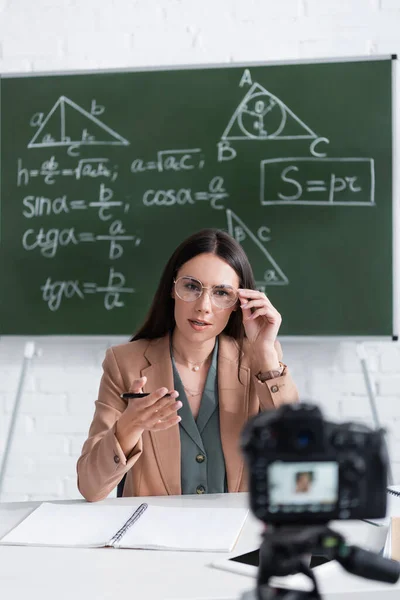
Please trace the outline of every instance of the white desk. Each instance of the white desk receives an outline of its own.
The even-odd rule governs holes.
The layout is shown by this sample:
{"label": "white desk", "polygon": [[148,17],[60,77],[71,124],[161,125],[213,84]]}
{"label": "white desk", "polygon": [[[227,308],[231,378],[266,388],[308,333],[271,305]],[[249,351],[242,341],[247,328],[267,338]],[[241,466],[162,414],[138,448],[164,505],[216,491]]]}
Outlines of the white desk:
{"label": "white desk", "polygon": [[[142,600],[236,600],[246,591],[254,588],[255,582],[251,577],[231,573],[210,567],[211,562],[224,556],[220,553],[194,553],[134,550],[54,548],[13,546],[0,546],[0,582],[1,598],[5,600]],[[388,598],[400,598],[400,585],[390,586],[365,580],[348,575],[336,564],[327,564],[318,568],[320,586],[326,600],[371,600],[379,595]],[[220,494],[216,495],[161,497],[143,498],[151,504],[182,506],[188,505],[228,507],[247,506],[247,494]],[[348,541],[370,548],[379,546],[383,538],[382,528],[359,522],[335,523],[335,528],[345,533]],[[0,504],[0,537],[15,527],[39,502]],[[259,545],[261,526],[250,514],[234,550],[235,554],[255,549]],[[106,499],[103,503],[112,504],[116,503],[129,504],[131,499]]]}

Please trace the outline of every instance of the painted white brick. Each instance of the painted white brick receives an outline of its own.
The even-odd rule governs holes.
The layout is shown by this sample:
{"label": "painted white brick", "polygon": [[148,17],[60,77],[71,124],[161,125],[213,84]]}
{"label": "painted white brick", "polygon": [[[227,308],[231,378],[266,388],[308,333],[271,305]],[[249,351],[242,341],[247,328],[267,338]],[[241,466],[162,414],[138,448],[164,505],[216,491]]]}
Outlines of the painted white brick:
{"label": "painted white brick", "polygon": [[9,457],[6,468],[6,475],[10,475],[18,473],[22,476],[25,476],[34,473],[35,460],[30,456],[22,453],[16,454],[14,450],[9,454]]}
{"label": "painted white brick", "polygon": [[349,420],[353,418],[372,418],[372,414],[368,398],[367,396],[352,396],[344,396],[341,401],[341,417],[346,420]]}
{"label": "painted white brick", "polygon": [[54,478],[62,476],[76,476],[76,458],[72,456],[55,456],[49,453],[44,453],[39,456],[35,456],[34,467],[34,473],[39,477],[54,476]]}
{"label": "painted white brick", "polygon": [[27,35],[28,31],[24,31],[19,29],[8,32],[4,36],[2,42],[2,55],[5,60],[9,57],[15,58],[19,56],[22,57],[29,57],[33,55],[41,56],[45,56],[49,53],[55,55],[60,55],[62,48],[62,42],[58,36],[49,33],[43,28],[36,36],[32,36]]}
{"label": "painted white brick", "polygon": [[[206,0],[201,7],[196,0],[186,0],[184,3],[176,0],[169,0],[171,1],[159,3],[162,8],[162,15],[166,26],[172,31],[180,30],[183,25],[192,25],[196,24],[202,26],[209,24],[212,28],[215,24],[220,30],[220,35],[225,33],[225,27],[231,22],[233,22],[233,13],[235,9],[235,2],[222,2],[214,3],[210,0]],[[146,4],[143,0],[140,4],[146,13],[146,16],[139,12],[140,25],[145,24],[149,16]],[[254,0],[250,0],[249,5],[249,13],[252,13],[252,4],[255,4]],[[180,26],[176,27],[179,22]]]}
{"label": "painted white brick", "polygon": [[4,477],[4,492],[9,494],[13,493],[20,494],[29,494],[30,497],[33,493],[38,494],[47,494],[54,495],[54,497],[58,497],[62,496],[63,488],[62,481],[58,478],[51,477],[21,476],[12,475]]}
{"label": "painted white brick", "polygon": [[79,491],[77,487],[77,478],[75,477],[65,477],[63,480],[64,493],[64,497],[73,499],[77,498],[82,499],[82,496]]}
{"label": "painted white brick", "polygon": [[[354,396],[367,394],[367,389],[364,377],[361,373],[359,374],[338,373],[335,379],[335,385],[345,394],[354,395]],[[372,384],[375,388],[377,387],[373,376],[371,376]]]}
{"label": "painted white brick", "polygon": [[341,345],[337,363],[339,373],[362,373],[361,365],[356,352],[356,348],[354,343],[345,342],[341,344]]}
{"label": "painted white brick", "polygon": [[306,14],[311,15],[311,14],[316,15],[343,14],[354,16],[355,20],[362,14],[366,12],[371,14],[372,19],[375,12],[379,7],[377,0],[325,0],[322,2],[318,0],[305,0],[306,10]]}
{"label": "painted white brick", "polygon": [[245,2],[241,0],[232,0],[231,5],[232,15],[235,21],[243,22],[250,21],[254,23],[263,22],[267,25],[277,17],[283,17],[288,20],[299,16],[303,10],[303,3],[298,0],[283,0],[280,2],[270,2],[268,3],[263,0],[249,0]]}
{"label": "painted white brick", "polygon": [[[7,405],[10,401],[14,404],[19,384],[21,373],[21,367],[17,367],[14,369],[7,368],[0,371],[0,393],[6,393],[8,398]],[[32,372],[28,370],[24,376],[23,393],[36,391],[36,382]]]}
{"label": "painted white brick", "polygon": [[25,73],[30,72],[33,70],[31,61],[25,57],[13,57],[3,58],[2,44],[0,42],[0,71],[2,74],[19,73]]}
{"label": "painted white brick", "polygon": [[96,56],[97,59],[106,58],[110,54],[117,59],[125,53],[130,51],[130,34],[126,33],[106,31],[96,31],[90,32],[90,36],[87,31],[75,31],[74,34],[65,40],[65,51],[68,56],[78,55],[83,58]]}
{"label": "painted white brick", "polygon": [[399,375],[385,376],[381,375],[379,379],[378,386],[380,395],[389,395],[396,396],[400,397],[400,373]]}
{"label": "painted white brick", "polygon": [[[50,394],[28,393],[24,393],[21,399],[19,407],[19,414],[38,415],[59,415],[66,414],[67,410],[67,394]],[[11,411],[14,404],[13,398],[8,397],[8,411]]]}
{"label": "painted white brick", "polygon": [[[19,415],[15,423],[14,434],[14,439],[15,443],[16,443],[34,430],[34,419],[32,415]],[[2,415],[2,417],[0,420],[0,448],[8,435],[10,426],[11,416],[10,414]]]}
{"label": "painted white brick", "polygon": [[75,457],[76,457],[76,459],[80,456],[83,445],[86,439],[86,436],[75,436],[70,438],[70,454]]}
{"label": "painted white brick", "polygon": [[[69,56],[64,55],[60,57],[51,56],[47,57],[32,57],[30,64],[30,70],[37,72],[60,72],[64,71],[77,72],[82,70],[89,71],[98,70],[100,65],[102,69],[111,68],[113,67],[109,64],[99,63],[97,56],[85,57],[80,57],[79,55]],[[113,66],[115,67],[116,66],[114,61]]]}
{"label": "painted white brick", "polygon": [[[338,354],[337,367],[338,365],[338,373],[362,373],[361,363],[357,353],[356,343],[352,342],[345,342],[340,345],[340,350]],[[369,344],[364,344],[365,351],[367,356],[367,365],[370,373],[374,373],[378,371],[380,363],[380,354],[382,350],[377,346]]]}
{"label": "painted white brick", "polygon": [[[132,59],[136,65],[151,66],[157,64],[164,64],[175,65],[204,63],[205,59],[208,63],[228,62],[230,53],[228,47],[223,44],[217,44],[216,36],[207,37],[207,31],[204,38],[204,32],[188,27],[183,27],[175,32],[176,44],[170,44],[170,36],[163,26],[153,27],[154,38],[149,38],[147,28],[137,29],[133,32],[131,40],[132,50]],[[154,39],[158,39],[157,44],[154,44]]]}
{"label": "painted white brick", "polygon": [[380,0],[381,5],[381,9],[383,12],[387,11],[391,11],[400,12],[400,4],[398,0]]}
{"label": "painted white brick", "polygon": [[376,36],[374,40],[373,53],[380,54],[395,54],[399,55],[400,47],[400,42],[398,36],[387,36],[383,35]]}
{"label": "painted white brick", "polygon": [[[164,2],[158,2],[152,3],[151,10],[149,10],[148,2],[141,0],[134,2],[123,2],[123,10],[121,10],[121,4],[120,0],[116,0],[116,2],[110,2],[106,8],[103,3],[98,19],[101,25],[105,29],[111,30],[110,25],[118,31],[125,30],[131,30],[141,27],[148,27],[149,31],[153,24],[157,24],[166,20],[166,16],[175,3],[174,0],[170,0],[168,3]],[[180,3],[183,12],[178,19],[173,25],[175,29],[178,23],[187,22],[184,11],[189,2]],[[189,15],[193,18],[193,14]]]}
{"label": "painted white brick", "polygon": [[62,493],[57,494],[53,493],[47,493],[47,494],[40,491],[39,490],[37,494],[33,493],[28,496],[29,501],[42,502],[50,502],[59,500],[64,498]]}
{"label": "painted white brick", "polygon": [[[305,17],[301,17],[298,22],[298,39],[303,40],[310,36],[311,32],[314,36],[323,37],[330,33],[332,37],[349,32],[369,32],[370,36],[390,21],[389,15],[384,14],[380,11],[373,11],[373,15],[369,10],[361,12],[355,15],[344,12],[328,12],[323,14],[319,14],[314,12],[308,13],[306,8],[305,9]],[[372,18],[374,26],[370,27]],[[340,46],[340,38],[338,38],[338,46]],[[305,7],[307,6],[307,0],[305,0]],[[329,23],[332,25],[329,29]]]}
{"label": "painted white brick", "polygon": [[30,499],[28,494],[18,494],[13,492],[9,493],[3,490],[1,493],[0,501],[5,503],[10,502],[25,502],[30,500],[28,499]]}
{"label": "painted white brick", "polygon": [[383,348],[380,356],[380,370],[384,373],[388,373],[392,372],[394,373],[399,372],[400,368],[400,348],[398,343],[394,344]]}
{"label": "painted white brick", "polygon": [[394,482],[399,482],[400,480],[400,463],[392,463],[392,470],[393,474]]}
{"label": "painted white brick", "polygon": [[87,434],[91,420],[81,415],[74,416],[70,415],[59,417],[42,416],[36,418],[36,428],[37,432],[49,433],[57,433],[68,434],[83,433]]}
{"label": "painted white brick", "polygon": [[93,395],[76,393],[77,394],[70,394],[67,400],[67,412],[71,414],[80,414],[93,417],[95,406],[94,402],[96,398],[93,397]]}
{"label": "painted white brick", "polygon": [[397,455],[400,450],[400,439],[396,438],[393,432],[394,430],[390,430],[389,427],[387,429],[386,440],[389,450],[390,456],[393,457]]}
{"label": "painted white brick", "polygon": [[13,367],[0,368],[0,392],[10,392],[15,394],[17,387],[19,379],[21,369],[17,366]]}
{"label": "painted white brick", "polygon": [[[398,441],[400,444],[400,418],[396,417],[392,417],[386,421],[385,424],[385,428],[386,426],[388,432],[394,440]],[[399,448],[399,453],[398,458],[400,462],[400,446]]]}
{"label": "painted white brick", "polygon": [[384,418],[387,420],[393,419],[394,420],[400,419],[400,395],[396,396],[377,396],[376,401],[377,410],[379,415],[382,419]]}
{"label": "painted white brick", "polygon": [[370,50],[371,40],[362,36],[349,34],[348,36],[340,36],[339,41],[336,37],[314,37],[308,40],[301,41],[299,45],[299,54],[301,58],[307,58],[311,56],[319,58],[361,56],[370,54]]}
{"label": "painted white brick", "polygon": [[[35,2],[36,12],[36,16],[50,8],[56,8],[61,9],[66,6],[67,7],[76,5],[76,0],[38,0]],[[11,11],[13,10],[22,16],[23,16],[25,10],[26,4],[25,0],[12,0],[11,2],[8,0],[9,6]],[[91,5],[95,4],[92,0]]]}
{"label": "painted white brick", "polygon": [[35,370],[35,376],[37,379],[39,392],[54,393],[60,390],[68,389],[71,393],[78,392],[82,393],[86,392],[94,397],[97,393],[100,381],[99,370],[90,367],[84,367],[80,366],[72,369],[64,369],[52,368],[47,370],[42,368]]}
{"label": "painted white brick", "polygon": [[[255,36],[254,27],[251,23],[245,23],[238,28],[234,26],[229,33],[231,40],[230,45],[233,49],[230,55],[233,62],[241,62],[245,61],[254,62],[268,62],[279,59],[284,60],[295,59],[299,57],[298,43],[295,37],[266,36],[265,31],[261,30]],[[199,48],[206,50],[218,51],[217,33],[213,34],[208,31],[200,31],[198,36],[199,42]],[[280,27],[290,29],[290,25],[295,28],[295,23],[290,24],[287,20],[281,23],[274,23],[274,27],[279,30]]]}
{"label": "painted white brick", "polygon": [[23,444],[16,442],[13,448],[13,455],[23,454],[27,453],[31,456],[40,456],[50,453],[54,456],[64,456],[69,454],[69,442],[67,437],[61,434],[58,435],[46,433],[46,434],[34,432],[23,437]]}
{"label": "painted white brick", "polygon": [[3,393],[0,393],[0,420],[1,422],[1,417],[2,415],[7,413],[8,412],[7,407],[7,395]]}

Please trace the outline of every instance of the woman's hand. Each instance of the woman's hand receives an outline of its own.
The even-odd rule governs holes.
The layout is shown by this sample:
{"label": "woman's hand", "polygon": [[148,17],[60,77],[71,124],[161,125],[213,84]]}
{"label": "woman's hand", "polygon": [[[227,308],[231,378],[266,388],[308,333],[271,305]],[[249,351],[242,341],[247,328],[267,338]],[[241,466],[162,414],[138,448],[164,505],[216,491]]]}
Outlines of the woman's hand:
{"label": "woman's hand", "polygon": [[275,368],[279,363],[274,346],[282,320],[281,316],[264,293],[256,290],[244,289],[239,289],[239,297],[243,318],[243,325],[248,339],[252,346],[254,354],[259,357],[259,363],[264,366],[265,363],[276,363],[268,368]]}
{"label": "woman's hand", "polygon": [[[177,391],[173,390],[168,391],[166,387],[162,387],[143,398],[130,399],[126,409],[117,422],[116,429],[116,435],[122,449],[126,456],[130,453],[138,441],[144,430],[155,431],[165,430],[179,423],[182,418],[176,414],[182,406],[182,402],[175,400],[179,395]],[[140,393],[146,382],[146,376],[135,381],[129,390],[135,393]]]}

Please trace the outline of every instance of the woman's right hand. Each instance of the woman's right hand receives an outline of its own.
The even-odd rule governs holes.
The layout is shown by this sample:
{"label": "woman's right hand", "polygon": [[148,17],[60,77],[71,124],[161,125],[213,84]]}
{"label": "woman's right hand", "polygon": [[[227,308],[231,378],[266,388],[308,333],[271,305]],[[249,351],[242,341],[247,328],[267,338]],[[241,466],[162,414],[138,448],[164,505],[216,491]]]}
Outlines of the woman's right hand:
{"label": "woman's right hand", "polygon": [[[125,455],[128,456],[138,441],[144,430],[155,431],[165,430],[179,423],[182,418],[176,414],[182,406],[182,402],[176,400],[179,394],[176,390],[172,390],[162,387],[143,398],[130,399],[126,409],[117,422],[116,429],[116,436]],[[147,377],[143,377],[135,381],[129,390],[135,393],[140,393],[146,382]]]}

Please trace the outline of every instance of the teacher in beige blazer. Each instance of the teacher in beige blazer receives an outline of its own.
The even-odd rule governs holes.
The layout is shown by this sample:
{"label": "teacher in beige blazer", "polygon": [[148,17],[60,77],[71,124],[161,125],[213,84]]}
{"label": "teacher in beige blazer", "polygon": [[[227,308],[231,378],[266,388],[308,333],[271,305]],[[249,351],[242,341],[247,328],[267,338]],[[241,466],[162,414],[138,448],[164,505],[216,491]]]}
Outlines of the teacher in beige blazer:
{"label": "teacher in beige blazer", "polygon": [[[208,228],[191,236],[180,244],[167,263],[145,322],[130,342],[107,349],[94,417],[77,466],[79,490],[88,501],[103,500],[125,476],[123,496],[173,495],[247,491],[247,481],[243,456],[240,450],[240,434],[246,422],[261,410],[275,408],[284,403],[297,402],[298,395],[287,366],[282,361],[282,352],[277,337],[282,318],[264,293],[257,291],[251,267],[242,247],[227,232]],[[147,392],[148,396],[131,399],[121,397],[129,393]]]}

